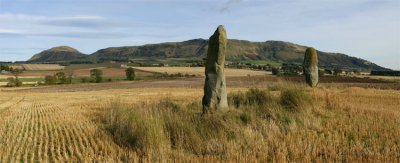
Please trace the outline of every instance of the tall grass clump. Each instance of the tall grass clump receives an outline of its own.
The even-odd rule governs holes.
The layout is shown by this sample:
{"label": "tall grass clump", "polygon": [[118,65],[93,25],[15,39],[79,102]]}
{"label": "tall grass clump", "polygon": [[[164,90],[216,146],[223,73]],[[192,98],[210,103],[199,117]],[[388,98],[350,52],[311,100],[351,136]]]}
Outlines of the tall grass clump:
{"label": "tall grass clump", "polygon": [[138,109],[135,107],[131,108],[126,106],[118,100],[111,102],[110,109],[106,117],[105,121],[107,125],[107,129],[111,132],[117,143],[126,145],[135,149],[138,153],[142,154],[155,155],[162,158],[162,155],[168,146],[167,147],[167,143],[168,139],[164,136],[165,134],[163,129],[164,123],[160,118],[161,116],[150,110]]}
{"label": "tall grass clump", "polygon": [[282,90],[280,98],[280,104],[286,109],[290,111],[302,111],[300,110],[306,109],[311,106],[312,102],[312,97],[303,90],[298,88],[287,88],[283,90]]}
{"label": "tall grass clump", "polygon": [[[169,98],[165,98],[155,103],[135,105],[131,106],[118,102],[112,102],[104,121],[108,130],[113,136],[117,143],[131,148],[145,156],[158,156],[173,155],[175,151],[182,151],[194,155],[209,155],[226,153],[229,136],[233,131],[228,127],[235,123],[229,123],[219,115],[203,116],[200,114],[201,108],[201,103],[183,105],[173,101]],[[193,105],[197,105],[198,110],[189,110]]]}
{"label": "tall grass clump", "polygon": [[255,88],[251,88],[246,92],[244,93],[240,92],[232,94],[230,94],[228,98],[229,103],[237,108],[238,108],[241,106],[247,105],[258,106],[263,106],[273,101],[273,97],[272,96],[268,91],[262,90]]}
{"label": "tall grass clump", "polygon": [[[386,94],[372,97],[348,95],[350,93],[332,92],[326,93],[314,88],[312,94],[306,90],[298,87],[287,86],[273,91],[258,89],[250,89],[245,92],[235,92],[228,95],[231,108],[228,112],[203,115],[201,101],[177,100],[165,98],[149,103],[141,103],[128,105],[118,101],[112,102],[107,108],[107,113],[104,120],[107,130],[112,136],[117,144],[134,150],[141,154],[142,160],[153,162],[347,162],[398,162],[399,149],[397,138],[400,132],[397,126],[397,114],[398,98],[395,93],[392,98]],[[396,102],[392,105],[386,105],[390,110],[380,113],[381,104],[377,101]],[[373,101],[365,104],[352,105],[361,99],[366,102]],[[390,126],[382,132],[381,127],[386,125]],[[389,120],[385,122],[380,121],[385,118]]]}

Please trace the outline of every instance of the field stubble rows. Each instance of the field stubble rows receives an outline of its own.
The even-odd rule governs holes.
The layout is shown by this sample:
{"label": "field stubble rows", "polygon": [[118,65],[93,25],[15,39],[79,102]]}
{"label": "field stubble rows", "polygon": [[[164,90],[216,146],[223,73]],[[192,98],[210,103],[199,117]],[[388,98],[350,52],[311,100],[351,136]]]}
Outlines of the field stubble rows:
{"label": "field stubble rows", "polygon": [[120,160],[129,157],[129,150],[125,150],[114,144],[107,134],[100,130],[98,126],[85,116],[81,107],[72,107],[63,103],[62,105],[49,103],[41,101],[40,102],[26,101],[23,100],[10,106],[11,108],[1,114],[2,118],[0,128],[0,161],[9,162],[52,162],[75,161],[101,161]]}
{"label": "field stubble rows", "polygon": [[[201,99],[202,91],[200,87],[158,88],[135,88],[125,89],[114,89],[57,93],[52,91],[39,93],[27,92],[1,92],[0,103],[0,162],[40,162],[87,161],[113,162],[139,159],[132,150],[115,142],[110,134],[99,124],[98,117],[104,107],[114,98],[131,104],[144,102],[149,103],[159,100],[164,97],[170,97],[178,102],[188,102]],[[388,161],[399,160],[400,143],[396,140],[400,133],[399,122],[400,112],[398,107],[400,103],[400,95],[398,91],[392,90],[382,90],[358,88],[347,88],[323,87],[310,92],[319,99],[324,99],[328,101],[320,102],[333,110],[324,110],[316,119],[304,118],[304,123],[311,128],[302,128],[302,125],[289,125],[288,132],[279,131],[279,124],[270,122],[265,124],[271,134],[260,143],[253,142],[257,148],[275,152],[274,156],[276,161],[281,160],[288,161],[289,156],[301,158],[301,155],[308,154],[303,160],[311,160],[315,157],[322,159],[334,158],[340,160],[347,158],[356,161],[369,161],[373,160]],[[230,92],[234,92],[247,90],[246,86],[227,89]],[[256,133],[257,127],[245,129],[250,133]],[[237,152],[237,160],[246,159]]]}

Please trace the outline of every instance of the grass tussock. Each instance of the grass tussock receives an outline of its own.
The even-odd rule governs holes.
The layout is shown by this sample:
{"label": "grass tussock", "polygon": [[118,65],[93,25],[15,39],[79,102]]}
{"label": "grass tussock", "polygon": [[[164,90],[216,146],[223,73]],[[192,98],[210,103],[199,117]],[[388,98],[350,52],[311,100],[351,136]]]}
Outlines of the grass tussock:
{"label": "grass tussock", "polygon": [[[380,133],[379,127],[373,127],[377,130],[368,130],[378,122],[374,117],[382,118],[386,116],[377,113],[353,108],[336,92],[326,93],[294,87],[271,91],[256,89],[250,89],[245,92],[235,92],[228,95],[231,108],[229,112],[206,115],[201,114],[201,102],[197,101],[188,103],[175,101],[169,98],[164,98],[154,103],[143,103],[135,105],[127,105],[117,100],[110,105],[104,119],[107,130],[112,134],[115,141],[119,144],[131,148],[149,160],[193,160],[187,158],[207,158],[206,160],[278,162],[313,162],[332,161],[336,162],[351,161],[361,162],[377,160],[384,161],[395,161],[399,159],[398,152],[400,148],[399,142],[389,137],[398,135],[399,129],[385,131],[385,133]],[[392,127],[399,122],[389,120]],[[363,122],[364,118],[369,118],[370,122]]]}
{"label": "grass tussock", "polygon": [[281,94],[280,101],[281,105],[285,108],[291,111],[299,111],[309,108],[311,105],[312,107],[312,98],[309,94],[305,93],[305,91],[301,89],[296,88],[292,89],[284,89]]}
{"label": "grass tussock", "polygon": [[124,105],[120,102],[113,102],[105,120],[108,131],[111,132],[116,141],[120,144],[126,145],[132,148],[146,157],[157,156],[157,158],[165,158],[167,154],[171,154],[169,151],[173,150],[178,151],[184,151],[191,154],[198,155],[217,155],[225,153],[228,141],[232,136],[233,131],[223,116],[224,115],[202,116],[189,108],[201,108],[200,103],[193,103],[186,105],[181,105],[167,98],[161,100],[157,103],[146,104],[142,104],[135,106],[128,106]]}

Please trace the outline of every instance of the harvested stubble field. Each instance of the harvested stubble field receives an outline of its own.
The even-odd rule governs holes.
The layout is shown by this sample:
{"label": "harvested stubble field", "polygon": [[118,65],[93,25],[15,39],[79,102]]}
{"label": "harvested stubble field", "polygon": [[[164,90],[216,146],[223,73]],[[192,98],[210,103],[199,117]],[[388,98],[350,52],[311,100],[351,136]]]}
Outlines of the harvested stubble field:
{"label": "harvested stubble field", "polygon": [[[33,89],[3,89],[0,94],[0,162],[59,162],[70,161],[130,162],[166,160],[201,162],[207,161],[272,162],[391,162],[400,162],[400,92],[392,89],[383,90],[368,88],[350,87],[344,84],[322,84],[319,88],[311,89],[297,83],[283,82],[273,78],[254,79],[256,83],[237,81],[227,85],[232,110],[226,114],[203,117],[199,114],[201,110],[200,100],[203,92],[197,78],[159,81],[124,82],[106,89],[101,89],[108,84],[89,84],[90,91],[83,89],[87,85],[79,85],[80,89],[74,87],[52,86]],[[287,97],[294,100],[295,110],[287,109],[286,103],[280,102]],[[289,90],[300,90],[300,94],[293,97],[281,95],[290,92]],[[246,92],[249,87],[260,87],[260,91]],[[183,83],[188,80],[196,80],[182,85],[172,83]],[[296,101],[296,99],[309,101],[305,103]],[[128,117],[136,114],[134,119]],[[210,125],[205,128],[200,125]],[[130,132],[117,132],[125,130]],[[131,133],[126,135],[120,133]]]}
{"label": "harvested stubble field", "polygon": [[66,67],[64,66],[62,66],[58,64],[22,64],[22,66],[25,70],[30,71],[41,71],[62,70]]}

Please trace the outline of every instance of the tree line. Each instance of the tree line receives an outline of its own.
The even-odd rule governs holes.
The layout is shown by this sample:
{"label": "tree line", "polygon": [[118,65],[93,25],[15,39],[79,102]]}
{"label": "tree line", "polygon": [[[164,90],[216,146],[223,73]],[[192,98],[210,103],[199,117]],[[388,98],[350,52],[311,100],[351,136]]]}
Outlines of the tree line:
{"label": "tree line", "polygon": [[400,76],[400,71],[371,71],[371,75],[378,76]]}

